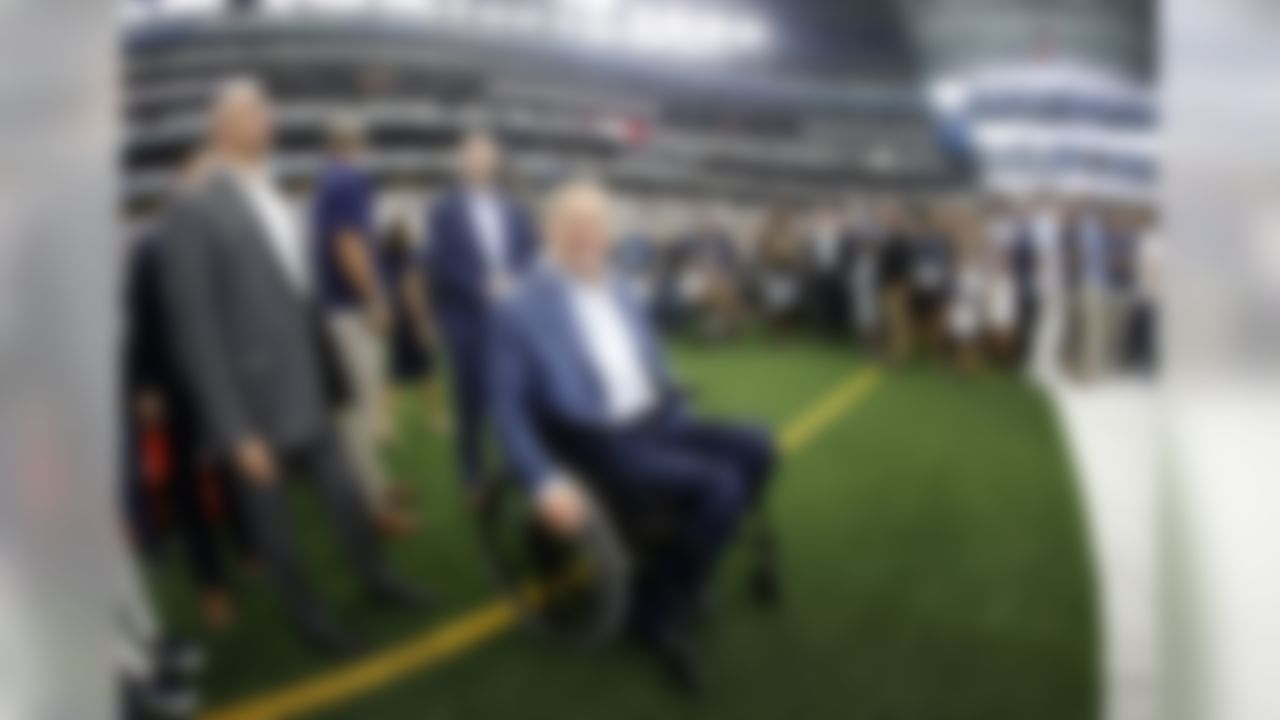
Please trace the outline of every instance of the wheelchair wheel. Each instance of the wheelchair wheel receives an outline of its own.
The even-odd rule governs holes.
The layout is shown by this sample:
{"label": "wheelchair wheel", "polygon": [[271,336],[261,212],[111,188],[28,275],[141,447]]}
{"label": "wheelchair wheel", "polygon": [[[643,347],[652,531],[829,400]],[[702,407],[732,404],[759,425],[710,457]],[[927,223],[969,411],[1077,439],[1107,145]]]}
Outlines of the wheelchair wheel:
{"label": "wheelchair wheel", "polygon": [[591,509],[584,529],[574,540],[562,540],[543,530],[525,499],[509,482],[501,481],[488,486],[479,513],[480,541],[497,585],[513,602],[525,623],[547,637],[570,646],[595,647],[615,637],[628,614],[633,576],[632,563],[620,532],[603,506],[583,487]]}

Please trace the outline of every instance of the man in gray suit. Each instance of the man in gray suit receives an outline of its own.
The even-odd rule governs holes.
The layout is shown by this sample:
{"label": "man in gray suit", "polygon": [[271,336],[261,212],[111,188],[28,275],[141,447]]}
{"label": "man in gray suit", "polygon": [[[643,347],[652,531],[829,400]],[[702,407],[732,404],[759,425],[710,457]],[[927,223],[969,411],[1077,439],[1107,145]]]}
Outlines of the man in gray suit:
{"label": "man in gray suit", "polygon": [[305,638],[325,650],[344,652],[353,643],[327,613],[307,582],[290,529],[282,481],[289,475],[303,476],[318,487],[335,519],[349,559],[375,599],[403,607],[417,607],[422,601],[388,571],[350,464],[330,423],[330,406],[335,366],[327,359],[315,304],[306,241],[287,202],[270,177],[268,163],[273,134],[271,103],[260,86],[249,80],[233,80],[219,89],[210,116],[210,133],[218,163],[203,183],[175,204],[163,235],[162,254],[165,298],[174,322],[174,349],[180,371],[192,394],[204,442],[226,464],[242,497],[251,534],[294,621]]}

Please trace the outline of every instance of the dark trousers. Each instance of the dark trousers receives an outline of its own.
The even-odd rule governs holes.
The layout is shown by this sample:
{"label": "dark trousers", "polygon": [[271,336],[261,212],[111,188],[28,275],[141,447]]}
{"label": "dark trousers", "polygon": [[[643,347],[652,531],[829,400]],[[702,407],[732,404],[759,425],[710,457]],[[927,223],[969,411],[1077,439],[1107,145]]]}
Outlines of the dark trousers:
{"label": "dark trousers", "polygon": [[[202,479],[198,460],[199,436],[191,409],[175,392],[167,392],[164,431],[169,461],[164,509],[172,512],[172,528],[181,537],[192,573],[202,589],[225,588],[228,576],[226,560],[220,546],[218,529],[211,515],[206,490],[214,489],[223,501],[223,516],[233,540],[244,555],[251,552],[247,531],[237,497],[225,473],[213,473],[214,488],[208,488]],[[151,553],[158,550],[166,529],[161,521],[165,514],[156,511],[147,492],[142,459],[144,451],[142,439],[148,430],[131,413],[126,415],[123,425],[127,430],[124,450],[126,506],[132,529],[144,552]]]}
{"label": "dark trousers", "polygon": [[120,438],[121,448],[120,457],[122,461],[120,489],[123,514],[128,529],[140,551],[148,556],[157,550],[159,532],[153,517],[149,510],[143,467],[141,441],[142,429],[132,412],[124,412],[122,416]]}
{"label": "dark trousers", "polygon": [[600,433],[559,444],[558,452],[572,456],[571,465],[617,499],[615,510],[626,514],[630,502],[660,498],[671,501],[681,522],[678,541],[665,545],[663,554],[644,563],[638,585],[633,622],[640,633],[662,629],[704,589],[717,563],[744,514],[759,502],[774,464],[774,449],[767,433],[756,429],[666,413],[624,429]]}
{"label": "dark trousers", "polygon": [[248,533],[238,494],[233,489],[227,472],[211,472],[213,487],[206,485],[198,455],[198,436],[193,417],[187,405],[171,400],[167,417],[167,433],[171,464],[170,491],[178,532],[182,538],[193,574],[203,589],[220,589],[226,587],[228,575],[226,558],[219,541],[219,532],[211,515],[207,490],[215,490],[222,501],[223,516],[232,539],[242,554],[249,554],[251,550]]}
{"label": "dark trousers", "polygon": [[1017,354],[1019,364],[1024,365],[1029,362],[1034,345],[1034,340],[1039,321],[1040,305],[1039,297],[1033,288],[1023,287],[1018,290],[1016,297],[1016,332]]}
{"label": "dark trousers", "polygon": [[468,487],[477,487],[484,476],[483,458],[485,425],[487,421],[485,337],[478,317],[469,328],[465,319],[457,319],[443,323],[450,359],[456,438],[456,456],[461,477]]}
{"label": "dark trousers", "polygon": [[1148,300],[1140,300],[1135,307],[1126,332],[1126,365],[1141,372],[1154,372],[1158,366],[1159,331],[1157,310],[1154,303]]}
{"label": "dark trousers", "polygon": [[235,481],[254,543],[293,621],[304,623],[323,611],[303,568],[290,518],[285,482],[294,477],[315,486],[336,526],[343,550],[356,574],[368,585],[376,585],[387,576],[376,535],[350,463],[336,435],[327,431],[323,436],[301,448],[278,452],[277,460],[280,477],[267,486],[238,476]]}
{"label": "dark trousers", "polygon": [[815,273],[810,279],[810,303],[814,321],[819,329],[827,339],[835,339],[845,335],[849,326],[849,298],[843,277],[837,271],[827,273]]}

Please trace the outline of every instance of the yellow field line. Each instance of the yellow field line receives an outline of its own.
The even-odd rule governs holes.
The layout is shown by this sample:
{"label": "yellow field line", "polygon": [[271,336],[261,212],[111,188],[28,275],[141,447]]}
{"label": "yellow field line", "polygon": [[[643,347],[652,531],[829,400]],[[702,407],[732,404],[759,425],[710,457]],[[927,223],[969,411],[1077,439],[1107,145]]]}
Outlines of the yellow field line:
{"label": "yellow field line", "polygon": [[872,368],[867,368],[855,374],[836,387],[827,395],[785,426],[778,438],[779,448],[785,453],[795,452],[804,447],[818,434],[868,394],[881,380],[881,372]]}
{"label": "yellow field line", "polygon": [[[306,678],[294,684],[203,715],[201,720],[284,720],[301,716],[354,698],[395,682],[413,672],[421,672],[494,638],[513,625],[517,618],[516,607],[508,599],[499,599],[464,614],[410,641],[332,671]],[[786,425],[778,437],[780,451],[789,454],[802,449],[836,420],[855,406],[881,381],[878,370],[867,368],[856,372]]]}

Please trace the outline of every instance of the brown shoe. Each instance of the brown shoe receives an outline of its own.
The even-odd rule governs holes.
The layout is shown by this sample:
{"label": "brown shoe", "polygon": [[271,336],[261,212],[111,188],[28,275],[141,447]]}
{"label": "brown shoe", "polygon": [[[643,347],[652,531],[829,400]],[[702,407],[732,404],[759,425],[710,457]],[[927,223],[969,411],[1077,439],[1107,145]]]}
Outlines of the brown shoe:
{"label": "brown shoe", "polygon": [[406,511],[396,508],[388,508],[379,513],[376,521],[379,532],[385,537],[391,539],[409,536],[414,534],[418,531],[420,523],[414,515]]}
{"label": "brown shoe", "polygon": [[387,497],[391,503],[399,507],[405,507],[413,504],[419,499],[419,493],[416,487],[408,482],[396,482],[387,490]]}
{"label": "brown shoe", "polygon": [[221,632],[230,629],[235,623],[235,613],[234,606],[227,591],[222,589],[204,591],[201,601],[201,610],[204,621],[210,629]]}

